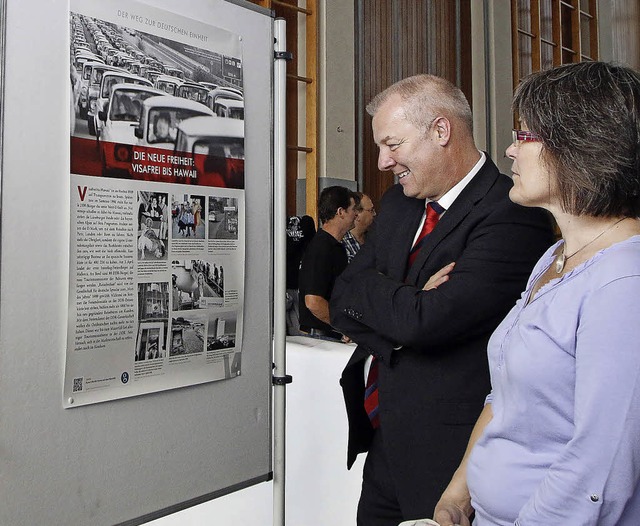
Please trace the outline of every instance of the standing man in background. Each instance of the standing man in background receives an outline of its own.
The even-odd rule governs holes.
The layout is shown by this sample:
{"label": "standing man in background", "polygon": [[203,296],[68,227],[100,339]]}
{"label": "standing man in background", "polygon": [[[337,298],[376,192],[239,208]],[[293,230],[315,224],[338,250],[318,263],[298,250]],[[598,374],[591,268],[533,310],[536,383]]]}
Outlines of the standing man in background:
{"label": "standing man in background", "polygon": [[[541,210],[518,207],[507,198],[512,183],[475,144],[472,132],[472,114],[463,92],[445,79],[422,74],[399,81],[375,97],[366,109],[373,117],[373,136],[379,148],[378,169],[392,172],[400,181],[385,193],[376,222],[359,254],[337,280],[331,299],[331,324],[358,344],[341,377],[349,421],[348,468],[360,452],[368,451],[358,512],[358,526],[396,526],[400,521],[430,517],[463,452],[490,387],[486,354],[487,339],[521,293],[534,263],[553,240],[550,222]],[[447,273],[456,274],[449,282]]]}
{"label": "standing man in background", "polygon": [[352,229],[345,234],[342,243],[346,251],[349,263],[365,242],[367,232],[373,221],[376,215],[376,212],[370,197],[360,192],[353,192],[356,196],[356,208],[357,216]]}
{"label": "standing man in background", "polygon": [[354,193],[342,186],[332,186],[326,188],[321,192],[318,204],[318,215],[322,225],[307,247],[301,262],[299,277],[299,293],[300,329],[311,336],[338,340],[342,340],[342,335],[330,326],[329,303],[336,278],[347,267],[347,256],[341,241],[347,231],[353,227],[356,216]]}

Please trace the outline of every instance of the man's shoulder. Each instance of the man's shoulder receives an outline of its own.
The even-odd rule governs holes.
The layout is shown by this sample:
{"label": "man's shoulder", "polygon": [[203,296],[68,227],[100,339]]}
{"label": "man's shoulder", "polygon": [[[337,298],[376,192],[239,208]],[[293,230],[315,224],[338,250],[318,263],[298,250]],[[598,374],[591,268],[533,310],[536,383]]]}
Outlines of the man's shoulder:
{"label": "man's shoulder", "polygon": [[305,250],[303,258],[317,257],[320,254],[325,254],[332,251],[337,247],[339,250],[343,250],[342,246],[333,236],[322,229],[319,229],[317,233],[313,237]]}

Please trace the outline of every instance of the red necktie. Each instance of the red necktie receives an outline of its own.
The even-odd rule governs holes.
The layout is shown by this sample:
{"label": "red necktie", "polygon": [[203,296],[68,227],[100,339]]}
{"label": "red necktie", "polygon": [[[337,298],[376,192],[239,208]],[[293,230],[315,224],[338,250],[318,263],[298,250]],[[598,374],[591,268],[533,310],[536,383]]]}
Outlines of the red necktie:
{"label": "red necktie", "polygon": [[374,429],[379,428],[378,403],[378,363],[375,357],[373,357],[367,377],[365,392],[364,406],[368,416]]}
{"label": "red necktie", "polygon": [[421,230],[410,252],[407,266],[407,270],[412,266],[419,253],[425,238],[435,227],[439,219],[440,215],[444,212],[444,208],[434,201],[427,203],[426,210],[426,216]]}
{"label": "red necktie", "polygon": [[[379,364],[375,357],[373,357],[367,377],[365,389],[365,395],[364,406],[373,428],[376,429],[380,426],[379,422],[378,385],[378,374]],[[435,227],[441,214],[446,210],[435,201],[427,203],[426,210],[426,216],[421,230],[410,252],[407,268],[408,270],[414,262],[421,248],[425,238]]]}

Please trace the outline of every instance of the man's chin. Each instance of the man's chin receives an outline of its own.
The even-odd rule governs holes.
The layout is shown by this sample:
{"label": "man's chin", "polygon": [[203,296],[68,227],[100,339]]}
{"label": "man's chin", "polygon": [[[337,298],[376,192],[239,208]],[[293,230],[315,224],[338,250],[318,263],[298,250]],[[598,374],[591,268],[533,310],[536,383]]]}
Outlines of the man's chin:
{"label": "man's chin", "polygon": [[406,186],[401,183],[398,183],[402,186],[404,195],[407,197],[412,197],[410,198],[416,197],[417,194],[416,193],[410,186]]}

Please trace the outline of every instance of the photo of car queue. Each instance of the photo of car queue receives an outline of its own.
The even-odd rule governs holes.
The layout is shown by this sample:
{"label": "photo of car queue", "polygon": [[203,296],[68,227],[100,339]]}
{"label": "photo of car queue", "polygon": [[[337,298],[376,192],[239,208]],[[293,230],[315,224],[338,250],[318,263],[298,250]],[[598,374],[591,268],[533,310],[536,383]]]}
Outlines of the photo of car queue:
{"label": "photo of car queue", "polygon": [[206,217],[205,208],[205,196],[195,196],[188,194],[172,195],[171,213],[172,217],[172,239],[205,239],[205,221]]}
{"label": "photo of car queue", "polygon": [[224,296],[224,270],[222,265],[216,262],[199,260],[173,260],[172,265],[172,311],[206,308],[222,305]]}
{"label": "photo of car queue", "polygon": [[204,352],[205,330],[205,321],[202,316],[186,315],[183,315],[172,318],[171,327],[171,340],[169,356],[199,353]]}
{"label": "photo of car queue", "polygon": [[166,193],[149,192],[139,191],[138,196],[137,225],[137,248],[138,260],[167,260],[168,241],[169,209],[167,204],[168,194]]}
{"label": "photo of car queue", "polygon": [[238,240],[238,198],[210,196],[208,202],[209,206],[208,213],[208,239],[229,239]]}
{"label": "photo of car queue", "polygon": [[[229,49],[229,33],[219,29],[219,46],[212,42],[214,50],[196,48],[168,39],[73,12],[69,14],[72,28],[70,55],[71,172],[76,174],[178,182],[185,182],[184,176],[197,177],[199,184],[211,186],[244,187],[244,107],[241,49]],[[146,152],[161,155],[164,150],[184,152],[197,162],[190,166],[148,166],[138,163]],[[220,150],[229,159],[219,167]],[[222,71],[223,56],[235,58],[225,61],[225,72]],[[207,167],[207,163],[216,165],[216,169]]]}
{"label": "photo of car queue", "polygon": [[138,283],[138,331],[134,359],[139,361],[163,358],[166,354],[166,347],[169,311],[169,284],[165,282]]}

